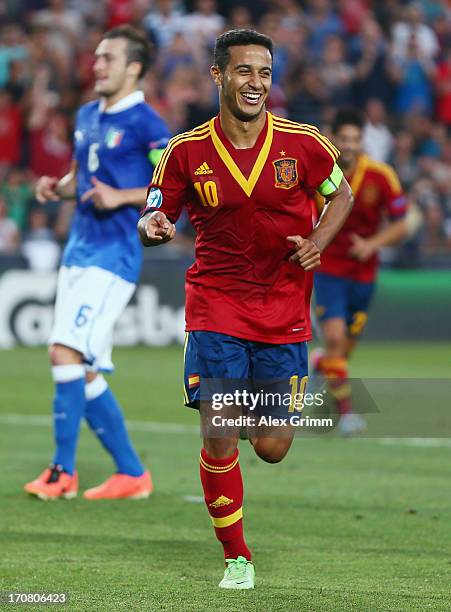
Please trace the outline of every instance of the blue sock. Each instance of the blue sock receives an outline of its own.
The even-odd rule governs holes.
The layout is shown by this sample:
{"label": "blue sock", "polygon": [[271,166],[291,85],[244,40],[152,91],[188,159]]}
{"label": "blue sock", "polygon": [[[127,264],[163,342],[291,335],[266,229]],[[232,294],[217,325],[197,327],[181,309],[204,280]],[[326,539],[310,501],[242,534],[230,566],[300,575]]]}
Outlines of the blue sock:
{"label": "blue sock", "polygon": [[85,368],[81,365],[64,365],[52,367],[52,374],[55,384],[55,394],[53,407],[54,423],[54,436],[56,447],[53,463],[57,465],[61,465],[64,471],[72,475],[75,469],[76,452],[79,434],[80,423],[83,416],[86,402],[85,395]]}
{"label": "blue sock", "polygon": [[118,402],[102,376],[98,375],[95,380],[86,385],[86,394],[87,398],[85,416],[89,425],[106,450],[110,453],[116,465],[118,473],[134,476],[141,476],[145,470],[129,438],[122,412]]}

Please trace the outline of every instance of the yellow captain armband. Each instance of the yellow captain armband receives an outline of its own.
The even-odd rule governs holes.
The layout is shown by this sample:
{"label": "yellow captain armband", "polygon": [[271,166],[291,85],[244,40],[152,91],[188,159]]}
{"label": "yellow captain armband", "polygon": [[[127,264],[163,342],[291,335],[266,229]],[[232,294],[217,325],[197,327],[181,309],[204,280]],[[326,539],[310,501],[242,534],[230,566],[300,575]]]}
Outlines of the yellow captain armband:
{"label": "yellow captain armband", "polygon": [[340,167],[335,163],[331,174],[319,187],[317,191],[322,195],[326,197],[336,191],[340,185],[343,178],[343,173]]}

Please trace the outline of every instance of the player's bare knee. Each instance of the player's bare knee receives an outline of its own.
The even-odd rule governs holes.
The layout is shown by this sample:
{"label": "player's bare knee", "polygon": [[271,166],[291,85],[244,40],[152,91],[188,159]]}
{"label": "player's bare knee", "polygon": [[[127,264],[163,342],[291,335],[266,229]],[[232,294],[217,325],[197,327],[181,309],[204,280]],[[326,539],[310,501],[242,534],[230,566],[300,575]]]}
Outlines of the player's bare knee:
{"label": "player's bare knee", "polygon": [[56,344],[50,345],[48,350],[50,362],[52,366],[56,366],[78,364],[82,364],[82,358],[81,354],[77,351],[68,347],[62,345]]}
{"label": "player's bare knee", "polygon": [[237,447],[238,442],[238,438],[204,438],[204,447],[209,456],[216,459],[220,459],[228,457],[232,455],[235,451]]}
{"label": "player's bare knee", "polygon": [[336,356],[340,355],[345,353],[347,337],[344,331],[338,329],[329,332],[325,337],[325,344],[326,352],[331,355]]}
{"label": "player's bare knee", "polygon": [[252,443],[255,451],[258,456],[267,463],[280,463],[286,455],[291,445],[291,440],[289,443],[284,440],[264,438],[254,439]]}
{"label": "player's bare knee", "polygon": [[88,384],[92,382],[97,378],[98,374],[99,373],[95,371],[91,371],[87,370],[86,373],[85,377],[86,379],[86,383],[88,383]]}

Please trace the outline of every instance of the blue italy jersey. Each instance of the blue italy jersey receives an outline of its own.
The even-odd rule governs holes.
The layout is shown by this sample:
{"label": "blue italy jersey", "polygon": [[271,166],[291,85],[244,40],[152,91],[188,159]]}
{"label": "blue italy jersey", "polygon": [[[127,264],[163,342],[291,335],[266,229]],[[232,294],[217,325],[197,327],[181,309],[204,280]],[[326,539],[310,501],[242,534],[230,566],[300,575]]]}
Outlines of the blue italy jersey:
{"label": "blue italy jersey", "polygon": [[164,148],[168,142],[169,134],[165,123],[151,107],[145,103],[144,94],[137,90],[104,112],[100,101],[91,102],[81,107],[77,115],[74,142],[74,157],[78,164],[77,177],[77,206],[62,263],[67,266],[96,266],[107,270],[130,282],[137,282],[140,271],[142,255],[136,227],[140,211],[136,205],[125,205],[115,210],[105,211],[96,209],[92,200],[81,202],[82,195],[93,187],[91,177],[96,177],[101,181],[117,189],[127,189],[145,187],[150,183],[153,171],[149,156],[152,150]]}

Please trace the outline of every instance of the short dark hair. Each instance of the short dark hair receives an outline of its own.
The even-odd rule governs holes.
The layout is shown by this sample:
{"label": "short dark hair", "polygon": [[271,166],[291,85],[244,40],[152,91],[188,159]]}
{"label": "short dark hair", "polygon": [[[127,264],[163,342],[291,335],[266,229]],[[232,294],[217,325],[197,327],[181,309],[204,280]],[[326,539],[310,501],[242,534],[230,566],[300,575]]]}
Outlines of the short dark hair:
{"label": "short dark hair", "polygon": [[113,39],[122,38],[127,41],[127,65],[133,62],[137,62],[141,64],[141,70],[138,76],[139,79],[144,76],[148,69],[151,62],[151,57],[152,47],[145,34],[129,25],[121,25],[110,30],[104,34],[103,39]]}
{"label": "short dark hair", "polygon": [[219,69],[223,73],[230,59],[229,48],[233,46],[252,45],[259,45],[265,47],[273,58],[273,42],[271,38],[252,29],[234,29],[221,34],[216,40],[214,52],[214,63]]}
{"label": "short dark hair", "polygon": [[337,111],[331,125],[332,133],[336,134],[344,125],[352,125],[358,127],[359,129],[363,129],[365,123],[363,115],[359,110],[352,108],[344,108]]}

